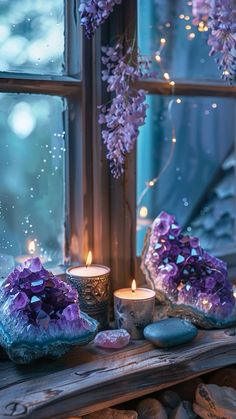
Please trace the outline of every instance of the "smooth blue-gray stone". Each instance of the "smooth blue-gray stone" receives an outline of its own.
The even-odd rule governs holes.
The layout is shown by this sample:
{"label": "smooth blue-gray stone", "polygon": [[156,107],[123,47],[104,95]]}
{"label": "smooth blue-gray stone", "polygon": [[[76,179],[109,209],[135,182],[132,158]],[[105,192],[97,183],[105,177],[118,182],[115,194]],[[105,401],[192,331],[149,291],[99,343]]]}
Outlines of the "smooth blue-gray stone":
{"label": "smooth blue-gray stone", "polygon": [[159,347],[165,348],[166,347],[170,347],[186,343],[190,341],[196,337],[198,330],[192,323],[183,319],[177,318],[168,318],[149,325],[145,327],[144,332],[144,337]]}

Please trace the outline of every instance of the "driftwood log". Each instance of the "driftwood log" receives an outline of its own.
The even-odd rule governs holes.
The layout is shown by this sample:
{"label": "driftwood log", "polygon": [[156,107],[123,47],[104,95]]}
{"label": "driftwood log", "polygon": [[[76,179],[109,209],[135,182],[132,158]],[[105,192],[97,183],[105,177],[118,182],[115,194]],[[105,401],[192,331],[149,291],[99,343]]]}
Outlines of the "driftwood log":
{"label": "driftwood log", "polygon": [[41,360],[26,366],[18,366],[6,360],[0,361],[0,419],[6,419],[10,417],[39,419],[66,418],[70,416],[80,416],[142,396],[201,375],[207,372],[232,364],[236,363],[236,329],[232,328],[224,330],[199,331],[197,338],[192,342],[179,347],[163,350],[158,349],[146,341],[131,342],[127,348],[118,351],[97,349],[91,344],[84,347],[76,347],[68,354],[58,361]]}

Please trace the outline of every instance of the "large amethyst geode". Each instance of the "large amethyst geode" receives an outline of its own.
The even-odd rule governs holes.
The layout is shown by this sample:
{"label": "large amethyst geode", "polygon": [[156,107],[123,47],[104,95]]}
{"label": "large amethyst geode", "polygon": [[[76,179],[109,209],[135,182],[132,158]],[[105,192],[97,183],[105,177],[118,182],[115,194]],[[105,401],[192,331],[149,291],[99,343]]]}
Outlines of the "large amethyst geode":
{"label": "large amethyst geode", "polygon": [[179,316],[190,320],[197,325],[205,328],[222,327],[235,323],[236,315],[235,299],[233,293],[232,286],[228,278],[226,264],[222,261],[211,255],[202,249],[198,238],[181,234],[181,227],[175,222],[175,217],[164,212],[162,212],[154,221],[146,236],[143,250],[141,267],[146,277],[147,282],[156,292],[157,299],[159,302],[159,312],[160,316]]}
{"label": "large amethyst geode", "polygon": [[27,363],[37,358],[48,356],[58,357],[65,353],[72,344],[84,344],[93,339],[97,328],[97,322],[86,315],[79,310],[77,291],[45,269],[38,258],[33,258],[16,267],[8,277],[2,283],[0,289],[0,346],[2,346],[12,360],[18,363]]}

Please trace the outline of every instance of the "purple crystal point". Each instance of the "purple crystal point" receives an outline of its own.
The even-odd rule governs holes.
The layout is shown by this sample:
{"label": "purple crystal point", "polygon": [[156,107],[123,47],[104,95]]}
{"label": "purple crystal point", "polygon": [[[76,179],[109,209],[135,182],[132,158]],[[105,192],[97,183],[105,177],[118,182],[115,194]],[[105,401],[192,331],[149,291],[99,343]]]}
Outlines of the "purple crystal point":
{"label": "purple crystal point", "polygon": [[86,343],[92,339],[97,328],[97,322],[80,311],[78,303],[78,292],[69,285],[57,278],[43,267],[39,258],[33,258],[28,260],[14,269],[0,287],[0,343],[7,352],[10,358],[16,362],[24,363],[43,356],[50,354],[54,356],[59,356],[66,352],[71,344],[79,344]]}
{"label": "purple crystal point", "polygon": [[174,217],[162,211],[154,221],[151,228],[146,235],[142,258],[142,263],[141,267],[146,276],[147,281],[157,293],[157,297],[165,306],[168,315],[179,315],[190,319],[197,324],[207,327],[220,327],[232,323],[236,320],[236,305],[231,284],[227,275],[227,268],[225,263],[219,259],[211,255],[202,249],[198,238],[182,235],[180,226],[176,222]]}

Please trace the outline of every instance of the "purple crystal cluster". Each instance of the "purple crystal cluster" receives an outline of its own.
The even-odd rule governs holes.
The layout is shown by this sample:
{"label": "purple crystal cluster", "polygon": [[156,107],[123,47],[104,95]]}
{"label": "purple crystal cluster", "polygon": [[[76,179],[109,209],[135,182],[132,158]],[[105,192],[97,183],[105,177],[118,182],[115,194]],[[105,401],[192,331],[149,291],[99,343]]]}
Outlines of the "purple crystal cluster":
{"label": "purple crystal cluster", "polygon": [[20,311],[27,320],[28,324],[38,325],[47,328],[50,321],[55,321],[66,320],[71,321],[79,319],[80,315],[78,301],[78,295],[76,290],[57,278],[43,267],[39,258],[36,258],[28,260],[15,268],[2,285],[5,298],[10,297],[11,301],[9,308],[10,313],[13,314]]}
{"label": "purple crystal cluster", "polygon": [[97,322],[86,315],[79,310],[77,291],[69,285],[57,278],[43,267],[39,258],[33,258],[16,267],[2,283],[0,289],[0,344],[4,347],[10,358],[17,362],[28,362],[36,358],[47,355],[59,356],[67,350],[71,344],[77,344],[86,343],[93,338],[97,328]]}
{"label": "purple crystal cluster", "polygon": [[146,92],[141,89],[135,89],[133,85],[134,81],[151,75],[149,71],[151,63],[151,61],[140,56],[136,64],[133,55],[133,49],[129,48],[124,53],[122,45],[118,43],[115,47],[102,47],[102,64],[106,67],[102,72],[102,78],[107,84],[107,91],[113,93],[114,96],[109,104],[100,106],[99,124],[104,124],[105,128],[102,132],[102,137],[107,148],[107,157],[110,162],[111,172],[116,179],[124,172],[124,168],[126,156],[133,148],[139,133],[139,128],[145,123],[146,113],[148,106],[145,102],[146,98]]}
{"label": "purple crystal cluster", "polygon": [[85,34],[89,39],[93,36],[96,30],[109,16],[113,11],[115,5],[120,4],[123,0],[86,0],[80,3],[79,9],[81,25],[85,27]]}
{"label": "purple crystal cluster", "polygon": [[195,17],[194,22],[198,23],[202,20],[207,22],[210,32],[208,43],[211,46],[210,55],[218,53],[222,54],[217,59],[218,67],[223,70],[223,78],[233,80],[236,70],[236,0],[193,0],[193,14]]}
{"label": "purple crystal cluster", "polygon": [[227,271],[226,264],[222,261],[211,255],[201,248],[198,238],[182,234],[180,226],[175,222],[175,217],[163,212],[154,220],[151,231],[148,234],[143,254],[142,267],[147,279],[155,290],[162,293],[173,303],[179,305],[192,306],[214,321],[221,323],[230,319],[235,318],[235,300],[232,289],[232,286],[227,276]]}

